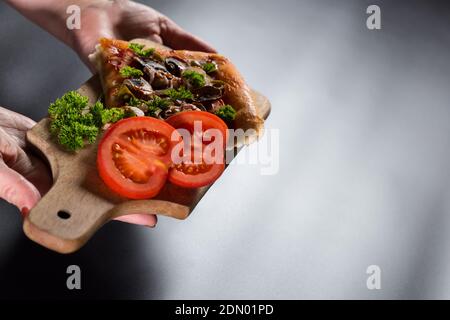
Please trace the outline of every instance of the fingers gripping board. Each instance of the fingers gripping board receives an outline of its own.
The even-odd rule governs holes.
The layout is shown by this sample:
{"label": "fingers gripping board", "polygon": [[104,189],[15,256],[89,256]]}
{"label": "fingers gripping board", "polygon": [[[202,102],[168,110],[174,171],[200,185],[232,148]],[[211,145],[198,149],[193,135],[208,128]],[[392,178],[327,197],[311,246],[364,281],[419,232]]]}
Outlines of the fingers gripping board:
{"label": "fingers gripping board", "polygon": [[[27,133],[27,141],[49,164],[53,178],[53,186],[43,197],[24,219],[24,232],[32,240],[48,248],[61,253],[69,253],[78,250],[103,224],[116,217],[126,214],[155,214],[162,215],[185,220],[210,187],[191,189],[183,188],[167,183],[157,197],[147,200],[131,200],[120,196],[109,190],[98,175],[96,167],[97,146],[100,139],[76,153],[69,153],[58,146],[50,136],[49,127],[50,122],[49,118],[44,118]],[[88,97],[92,103],[97,100],[101,92],[101,87],[98,77],[94,76],[78,89],[79,93]],[[253,95],[258,107],[258,111],[264,120],[270,114],[270,102],[264,96],[253,90]],[[148,40],[139,41],[152,45]]]}

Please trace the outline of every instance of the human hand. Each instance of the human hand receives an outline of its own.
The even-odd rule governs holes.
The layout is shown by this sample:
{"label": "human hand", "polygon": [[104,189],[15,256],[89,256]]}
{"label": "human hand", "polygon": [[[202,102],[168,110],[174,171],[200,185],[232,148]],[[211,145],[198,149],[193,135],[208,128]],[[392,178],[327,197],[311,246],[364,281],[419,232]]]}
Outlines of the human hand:
{"label": "human hand", "polygon": [[[96,71],[88,59],[88,55],[94,51],[95,46],[101,37],[115,38],[125,40],[130,40],[134,38],[145,38],[168,46],[174,49],[181,49],[210,52],[215,52],[214,48],[199,38],[187,32],[166,16],[148,6],[128,0],[32,0],[4,0],[29,19],[75,50],[83,62],[94,72]],[[81,22],[80,29],[69,30],[66,25],[66,20],[69,16],[66,9],[73,5],[80,7],[80,18]]]}
{"label": "human hand", "polygon": [[39,159],[33,156],[26,151],[25,135],[27,130],[34,126],[35,122],[24,116],[1,107],[0,108],[0,197],[19,208],[23,214],[26,214],[40,199],[50,188],[52,181],[49,171],[44,163]]}
{"label": "human hand", "polygon": [[[51,174],[48,168],[44,162],[30,153],[26,146],[25,138],[26,132],[35,125],[34,121],[22,115],[4,108],[0,107],[0,197],[14,205],[20,209],[23,215],[27,214],[50,188],[52,184]],[[139,214],[120,216],[116,220],[153,227],[157,221],[155,215]]]}
{"label": "human hand", "polygon": [[85,1],[81,9],[81,29],[77,30],[73,30],[72,41],[72,47],[78,54],[83,61],[92,69],[87,56],[92,53],[100,37],[114,38],[126,40],[130,40],[134,38],[145,38],[170,47],[174,49],[181,49],[211,52],[216,52],[213,48],[202,40],[184,30],[169,18],[157,11],[145,5],[131,1],[125,0],[118,0],[113,2],[109,1]]}

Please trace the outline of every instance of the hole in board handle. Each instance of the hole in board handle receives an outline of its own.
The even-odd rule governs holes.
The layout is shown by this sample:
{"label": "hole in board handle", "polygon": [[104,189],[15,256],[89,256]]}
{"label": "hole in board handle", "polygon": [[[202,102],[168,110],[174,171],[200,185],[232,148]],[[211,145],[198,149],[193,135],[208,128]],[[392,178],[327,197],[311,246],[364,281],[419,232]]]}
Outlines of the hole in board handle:
{"label": "hole in board handle", "polygon": [[58,210],[57,216],[60,218],[65,220],[70,218],[71,216],[71,214],[65,211],[61,211],[63,210],[59,211]]}

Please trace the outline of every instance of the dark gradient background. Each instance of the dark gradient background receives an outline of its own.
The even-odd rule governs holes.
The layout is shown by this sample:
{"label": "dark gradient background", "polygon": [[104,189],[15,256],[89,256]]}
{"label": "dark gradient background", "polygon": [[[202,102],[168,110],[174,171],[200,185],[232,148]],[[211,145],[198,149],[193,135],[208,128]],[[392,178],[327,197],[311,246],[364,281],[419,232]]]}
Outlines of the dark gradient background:
{"label": "dark gradient background", "polygon": [[[187,222],[161,218],[155,230],[113,222],[103,227],[83,249],[72,255],[59,255],[34,244],[23,235],[19,212],[5,201],[0,202],[0,298],[96,298],[217,299],[262,298],[266,299],[337,298],[450,298],[450,10],[444,1],[336,1],[329,0],[291,1],[166,1],[145,1],[171,17],[188,30],[201,36],[234,61],[251,85],[268,96],[273,103],[273,111],[267,123],[268,128],[280,129],[280,173],[272,176],[261,176],[257,165],[232,166],[211,189]],[[78,87],[91,75],[72,51],[0,2],[0,104],[39,120],[45,116],[48,104],[67,91]],[[73,292],[66,289],[66,266],[76,264],[82,268],[82,290]],[[369,31],[365,25],[368,4],[379,4],[382,11],[382,31]],[[366,267],[374,263],[382,269],[382,290],[366,289]]]}

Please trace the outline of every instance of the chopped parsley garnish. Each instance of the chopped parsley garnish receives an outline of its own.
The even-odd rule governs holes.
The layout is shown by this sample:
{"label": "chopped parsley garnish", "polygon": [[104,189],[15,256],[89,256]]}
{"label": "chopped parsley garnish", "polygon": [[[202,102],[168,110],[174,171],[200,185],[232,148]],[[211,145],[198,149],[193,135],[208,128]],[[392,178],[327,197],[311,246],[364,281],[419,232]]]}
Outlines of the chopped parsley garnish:
{"label": "chopped parsley garnish", "polygon": [[228,122],[230,122],[234,120],[236,116],[236,112],[234,108],[230,105],[224,105],[221,107],[216,111],[214,113],[225,121]]}
{"label": "chopped parsley garnish", "polygon": [[169,107],[171,103],[169,100],[160,98],[159,96],[155,96],[155,97],[145,103],[150,107],[153,108],[158,108],[163,110]]}
{"label": "chopped parsley garnish", "polygon": [[204,75],[193,70],[187,70],[182,73],[182,78],[189,82],[194,88],[203,87],[205,84],[205,79]]}
{"label": "chopped parsley garnish", "polygon": [[164,99],[158,96],[154,96],[153,98],[147,101],[143,100],[133,97],[129,100],[128,105],[138,107],[144,108],[146,109],[145,113],[149,116],[153,117],[157,117],[160,112],[166,109],[171,105],[171,101],[167,100],[169,99]]}
{"label": "chopped parsley garnish", "polygon": [[120,72],[121,76],[125,78],[137,78],[143,76],[143,72],[141,70],[128,66],[124,66],[126,67],[122,67],[119,72]]}
{"label": "chopped parsley garnish", "polygon": [[146,114],[148,116],[152,117],[157,118],[157,117],[162,110],[161,108],[156,107],[152,106],[148,106],[148,108]]}
{"label": "chopped parsley garnish", "polygon": [[178,89],[173,89],[173,88],[165,90],[164,93],[166,95],[172,100],[193,100],[193,95],[190,91],[183,87],[179,87]]}
{"label": "chopped parsley garnish", "polygon": [[137,107],[142,105],[145,104],[145,101],[134,97],[135,96],[131,96],[128,102],[128,105],[131,106]]}
{"label": "chopped parsley garnish", "polygon": [[215,63],[211,62],[207,62],[202,65],[203,70],[208,74],[212,73],[216,71],[217,71],[217,67]]}
{"label": "chopped parsley garnish", "polygon": [[51,122],[50,127],[51,134],[56,137],[59,144],[71,151],[75,151],[84,147],[86,143],[94,143],[101,128],[105,123],[111,122],[115,122],[123,118],[124,114],[122,109],[115,108],[109,109],[104,109],[102,102],[97,102],[91,107],[88,106],[88,98],[75,91],[70,91],[50,105],[48,111]]}
{"label": "chopped parsley garnish", "polygon": [[134,43],[130,43],[128,47],[138,55],[142,57],[149,57],[153,55],[155,51],[155,49],[154,48],[144,49],[145,46],[141,44]]}
{"label": "chopped parsley garnish", "polygon": [[91,109],[91,111],[94,117],[95,123],[99,128],[108,123],[113,123],[118,121],[124,118],[125,114],[125,110],[121,108],[115,108],[105,109],[102,103],[101,102],[97,102]]}

